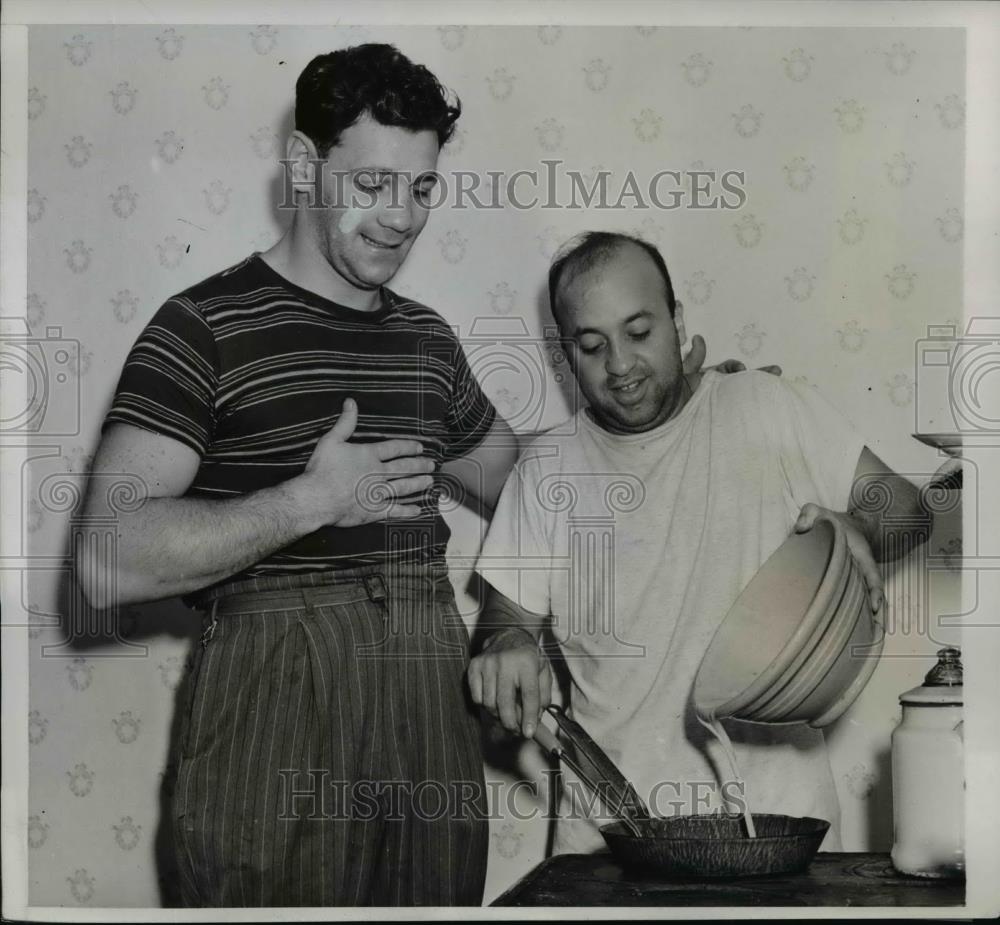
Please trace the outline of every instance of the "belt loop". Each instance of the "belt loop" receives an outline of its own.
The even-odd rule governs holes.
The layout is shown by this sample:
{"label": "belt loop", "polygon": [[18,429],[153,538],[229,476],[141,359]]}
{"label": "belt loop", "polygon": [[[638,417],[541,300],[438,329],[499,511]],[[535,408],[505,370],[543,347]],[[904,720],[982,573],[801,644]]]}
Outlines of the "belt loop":
{"label": "belt loop", "polygon": [[366,590],[371,601],[376,602],[384,601],[387,596],[385,582],[382,575],[378,574],[365,576],[363,580],[365,585]]}
{"label": "belt loop", "polygon": [[210,618],[210,623],[203,631],[200,641],[203,648],[206,648],[208,644],[213,638],[218,623],[217,610],[220,598],[216,598],[212,603]]}

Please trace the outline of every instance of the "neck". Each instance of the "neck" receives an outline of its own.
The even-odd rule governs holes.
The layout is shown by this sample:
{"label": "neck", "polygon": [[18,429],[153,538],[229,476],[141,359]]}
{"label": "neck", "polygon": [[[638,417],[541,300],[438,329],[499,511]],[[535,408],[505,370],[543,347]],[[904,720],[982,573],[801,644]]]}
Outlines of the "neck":
{"label": "neck", "polygon": [[296,285],[326,299],[359,311],[373,311],[380,306],[379,289],[360,289],[343,278],[327,261],[313,239],[302,226],[298,212],[295,219],[277,243],[260,255],[271,268]]}

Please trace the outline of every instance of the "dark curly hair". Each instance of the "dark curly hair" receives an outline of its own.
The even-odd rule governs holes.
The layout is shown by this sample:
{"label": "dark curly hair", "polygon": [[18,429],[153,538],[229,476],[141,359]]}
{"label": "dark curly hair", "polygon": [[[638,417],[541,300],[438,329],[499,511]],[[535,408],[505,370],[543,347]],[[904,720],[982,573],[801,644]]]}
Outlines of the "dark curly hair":
{"label": "dark curly hair", "polygon": [[568,275],[567,283],[581,273],[596,267],[614,256],[623,245],[633,244],[643,249],[653,261],[663,280],[667,304],[672,318],[676,311],[676,301],[672,282],[663,257],[655,246],[637,237],[623,233],[598,231],[589,231],[581,234],[564,244],[557,254],[549,270],[548,287],[551,312],[556,321],[561,323],[557,310],[557,299],[563,278]]}
{"label": "dark curly hair", "polygon": [[451,136],[462,108],[456,95],[451,102],[448,93],[429,69],[413,62],[392,45],[368,43],[317,56],[303,70],[296,83],[295,127],[313,141],[320,156],[325,157],[338,142],[342,132],[366,113],[382,125],[402,127],[414,131],[433,130],[442,147]]}

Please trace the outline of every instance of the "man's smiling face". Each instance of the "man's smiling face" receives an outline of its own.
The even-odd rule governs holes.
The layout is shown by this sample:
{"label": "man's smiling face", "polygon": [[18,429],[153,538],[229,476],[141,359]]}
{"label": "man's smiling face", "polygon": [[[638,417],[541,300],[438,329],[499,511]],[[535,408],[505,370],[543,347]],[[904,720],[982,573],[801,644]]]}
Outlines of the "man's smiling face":
{"label": "man's smiling face", "polygon": [[597,423],[613,433],[640,433],[654,428],[674,415],[684,405],[686,392],[680,349],[684,339],[681,317],[671,318],[664,281],[652,259],[637,245],[625,242],[595,265],[578,273],[561,286],[557,298],[562,331],[570,340],[570,355],[574,372]]}
{"label": "man's smiling face", "polygon": [[397,272],[428,219],[426,203],[433,190],[439,146],[436,133],[428,130],[414,132],[400,127],[383,125],[365,115],[343,132],[323,164],[325,197],[329,205],[322,209],[310,208],[306,212],[320,253],[349,286],[359,290],[372,290],[388,282]]}

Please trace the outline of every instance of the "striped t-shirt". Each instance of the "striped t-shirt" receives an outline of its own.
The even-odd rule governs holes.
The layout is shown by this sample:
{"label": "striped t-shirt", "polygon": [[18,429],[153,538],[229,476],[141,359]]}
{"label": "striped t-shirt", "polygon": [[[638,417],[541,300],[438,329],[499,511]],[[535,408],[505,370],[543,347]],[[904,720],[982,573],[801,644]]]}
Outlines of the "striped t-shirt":
{"label": "striped t-shirt", "polygon": [[[360,415],[352,441],[369,442],[402,437],[419,440],[436,465],[467,453],[479,444],[494,422],[496,411],[475,380],[455,333],[437,312],[382,288],[380,308],[367,312],[347,308],[290,283],[255,255],[167,300],[142,332],[127,358],[105,426],[119,421],[180,440],[200,454],[201,464],[186,496],[222,499],[276,485],[302,473],[318,441],[338,420],[345,398],[355,398]],[[296,574],[380,563],[390,558],[442,557],[450,532],[438,509],[436,489],[416,497],[424,516],[395,524],[381,522],[348,528],[324,527],[265,558],[233,579],[270,574]]]}

